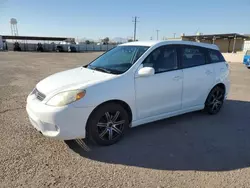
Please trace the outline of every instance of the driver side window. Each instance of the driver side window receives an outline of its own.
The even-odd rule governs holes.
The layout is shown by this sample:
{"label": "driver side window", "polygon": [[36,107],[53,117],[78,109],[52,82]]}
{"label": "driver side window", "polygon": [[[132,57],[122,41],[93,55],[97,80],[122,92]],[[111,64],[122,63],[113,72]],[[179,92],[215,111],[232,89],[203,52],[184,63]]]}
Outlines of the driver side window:
{"label": "driver side window", "polygon": [[168,71],[175,70],[178,68],[177,61],[177,52],[175,47],[167,46],[163,46],[156,49],[148,55],[148,57],[144,60],[143,65],[143,67],[151,67],[155,69],[155,74]]}

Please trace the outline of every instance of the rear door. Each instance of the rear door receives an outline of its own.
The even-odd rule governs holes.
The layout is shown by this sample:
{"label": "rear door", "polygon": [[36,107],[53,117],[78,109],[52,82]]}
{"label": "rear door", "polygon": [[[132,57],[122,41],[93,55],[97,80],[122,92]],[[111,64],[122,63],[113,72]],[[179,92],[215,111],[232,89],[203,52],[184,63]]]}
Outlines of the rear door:
{"label": "rear door", "polygon": [[203,105],[207,97],[209,91],[214,83],[215,74],[213,66],[210,64],[208,64],[209,62],[208,52],[206,48],[196,46],[186,45],[181,46],[180,60],[181,58],[181,65],[183,69],[183,84],[182,105],[182,109],[186,109],[197,106]]}

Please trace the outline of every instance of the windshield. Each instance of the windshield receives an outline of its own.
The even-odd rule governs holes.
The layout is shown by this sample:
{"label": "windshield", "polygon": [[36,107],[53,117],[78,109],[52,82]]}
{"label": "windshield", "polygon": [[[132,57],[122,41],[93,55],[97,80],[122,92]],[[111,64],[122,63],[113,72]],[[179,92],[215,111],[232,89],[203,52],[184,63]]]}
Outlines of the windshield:
{"label": "windshield", "polygon": [[247,50],[246,55],[250,55],[250,50]]}
{"label": "windshield", "polygon": [[141,46],[118,46],[99,57],[90,64],[89,63],[88,68],[104,72],[115,74],[119,74],[123,73],[129,69],[145,52],[149,47]]}

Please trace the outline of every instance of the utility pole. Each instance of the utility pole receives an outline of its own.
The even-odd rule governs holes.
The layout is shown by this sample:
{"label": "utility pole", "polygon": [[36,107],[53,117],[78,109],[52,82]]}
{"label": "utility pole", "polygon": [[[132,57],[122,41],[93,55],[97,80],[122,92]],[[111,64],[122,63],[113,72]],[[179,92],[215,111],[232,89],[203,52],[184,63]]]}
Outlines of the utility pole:
{"label": "utility pole", "polygon": [[140,17],[135,16],[133,20],[134,24],[134,41],[136,41],[136,34],[137,26],[138,18]]}
{"label": "utility pole", "polygon": [[156,31],[157,33],[157,41],[158,39],[158,34],[160,30],[157,29]]}

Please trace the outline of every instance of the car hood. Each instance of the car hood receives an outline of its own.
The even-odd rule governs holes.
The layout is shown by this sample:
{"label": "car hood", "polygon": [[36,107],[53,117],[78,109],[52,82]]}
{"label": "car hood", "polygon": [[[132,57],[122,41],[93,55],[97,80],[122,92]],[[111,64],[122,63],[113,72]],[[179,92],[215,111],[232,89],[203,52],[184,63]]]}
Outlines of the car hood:
{"label": "car hood", "polygon": [[249,59],[250,57],[250,55],[246,55],[245,54],[244,59]]}
{"label": "car hood", "polygon": [[243,64],[244,62],[246,64],[248,60],[249,58],[250,60],[250,55],[245,55],[243,60]]}
{"label": "car hood", "polygon": [[80,67],[78,68],[77,68],[61,72],[54,74],[44,79],[37,84],[36,88],[41,92],[46,95],[57,92],[60,92],[66,90],[70,90],[75,89],[84,88],[90,85],[91,85],[111,79],[117,76],[117,75],[110,74],[97,71],[81,67]]}

